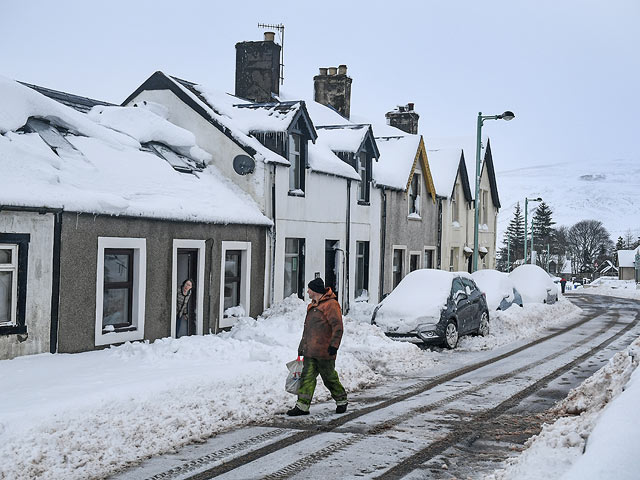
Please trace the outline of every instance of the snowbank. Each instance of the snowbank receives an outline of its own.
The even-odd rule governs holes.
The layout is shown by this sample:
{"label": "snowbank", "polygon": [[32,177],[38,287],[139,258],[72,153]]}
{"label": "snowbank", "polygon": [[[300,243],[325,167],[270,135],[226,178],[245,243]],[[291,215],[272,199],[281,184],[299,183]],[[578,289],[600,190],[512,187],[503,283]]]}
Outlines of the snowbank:
{"label": "snowbank", "polygon": [[601,295],[605,295],[624,298],[640,299],[640,291],[637,287],[635,281],[631,280],[620,280],[613,278],[606,278],[602,277],[586,285],[580,290],[580,293]]}
{"label": "snowbank", "polygon": [[485,478],[492,480],[559,478],[567,480],[637,479],[640,468],[640,458],[637,454],[640,447],[640,433],[637,427],[640,423],[640,413],[637,407],[640,401],[640,375],[634,371],[640,361],[640,339],[638,339],[624,351],[618,353],[603,367],[574,390],[554,408],[557,414],[565,415],[550,425],[545,425],[540,434],[531,438],[525,444],[528,448],[519,456],[506,460],[506,467]]}
{"label": "snowbank", "polygon": [[[269,420],[293,405],[295,397],[285,392],[286,362],[295,358],[306,309],[302,300],[291,297],[266,312],[257,320],[243,317],[230,332],[214,335],[162,339],[152,343],[131,343],[100,351],[77,354],[35,355],[0,362],[0,376],[3,386],[0,392],[0,456],[13,461],[0,463],[0,478],[16,480],[40,477],[74,479],[106,476],[125,466],[249,422]],[[435,352],[423,352],[413,345],[391,341],[366,320],[370,307],[362,305],[355,318],[345,317],[345,333],[337,362],[340,378],[349,393],[382,381],[382,375],[404,372],[418,374],[433,366],[437,356]],[[330,400],[328,392],[319,381],[315,400]]]}

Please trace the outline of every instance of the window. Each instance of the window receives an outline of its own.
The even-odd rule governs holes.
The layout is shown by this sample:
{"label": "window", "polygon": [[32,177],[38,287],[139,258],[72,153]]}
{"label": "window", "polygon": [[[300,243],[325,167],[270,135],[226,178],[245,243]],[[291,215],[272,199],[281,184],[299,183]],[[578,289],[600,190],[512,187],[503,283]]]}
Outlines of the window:
{"label": "window", "polygon": [[96,345],[103,345],[144,339],[145,295],[146,289],[146,239],[136,238],[98,237],[97,277],[96,288],[96,314],[95,341]]}
{"label": "window", "polygon": [[392,272],[393,280],[393,289],[399,284],[403,277],[404,263],[404,249],[393,249],[393,268]]}
{"label": "window", "polygon": [[452,222],[459,222],[459,210],[456,193],[456,189],[455,187],[452,195],[451,198]]}
{"label": "window", "polygon": [[104,249],[103,309],[102,316],[102,329],[103,333],[132,326],[133,279],[133,265],[134,249]]}
{"label": "window", "polygon": [[486,190],[481,190],[481,224],[488,225],[488,191]]}
{"label": "window", "polygon": [[420,252],[416,253],[412,252],[410,255],[410,260],[409,271],[411,272],[416,270],[420,268]]}
{"label": "window", "polygon": [[302,137],[298,134],[292,133],[289,137],[288,158],[290,162],[289,173],[289,190],[291,194],[298,195],[304,194],[304,179],[305,171],[303,159]]}
{"label": "window", "polygon": [[0,233],[0,335],[19,334],[27,334],[26,317],[25,313],[26,307],[28,250],[30,234]]}
{"label": "window", "polygon": [[224,311],[227,312],[229,308],[237,307],[240,303],[241,269],[241,251],[237,250],[227,250],[225,254],[224,288]]}
{"label": "window", "polygon": [[367,164],[367,156],[366,152],[361,152],[357,154],[357,170],[361,180],[358,187],[358,203],[369,203],[369,178]]}
{"label": "window", "polygon": [[424,255],[423,268],[434,268],[434,250],[432,249],[425,249],[424,251]]}
{"label": "window", "polygon": [[361,241],[356,243],[356,289],[355,294],[356,298],[368,296],[369,259],[369,241]]}
{"label": "window", "polygon": [[457,271],[458,269],[458,264],[459,248],[455,247],[450,249],[450,255],[449,270],[452,271]]}
{"label": "window", "polygon": [[285,238],[285,254],[284,277],[284,296],[285,298],[295,293],[300,298],[304,298],[304,248],[305,240],[298,238]]}
{"label": "window", "polygon": [[238,318],[250,315],[250,290],[251,268],[251,242],[223,241],[222,248],[221,283],[219,328],[225,328],[233,326]]}
{"label": "window", "polygon": [[409,217],[420,217],[421,213],[420,209],[421,205],[421,176],[419,172],[414,172],[411,182],[408,200],[409,204]]}

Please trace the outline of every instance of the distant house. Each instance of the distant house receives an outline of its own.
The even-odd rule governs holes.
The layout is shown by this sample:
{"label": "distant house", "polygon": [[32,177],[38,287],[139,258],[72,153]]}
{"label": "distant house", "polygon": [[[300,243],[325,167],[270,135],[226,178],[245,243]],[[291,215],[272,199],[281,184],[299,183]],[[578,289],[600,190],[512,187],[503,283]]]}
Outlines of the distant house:
{"label": "distant house", "polygon": [[635,280],[636,282],[640,281],[636,274],[635,264],[637,255],[640,254],[640,247],[633,250],[617,250],[618,266],[619,273],[617,277],[621,280]]}
{"label": "distant house", "polygon": [[[376,188],[381,196],[381,230],[383,249],[381,260],[381,293],[390,293],[406,274],[419,268],[438,268],[440,257],[440,239],[438,235],[439,215],[439,203],[422,136],[406,132],[390,126],[385,128],[376,127],[378,134],[376,140],[381,153],[380,158],[374,169]],[[400,113],[413,113],[413,107],[408,105]],[[392,125],[397,115],[394,110],[386,115],[392,117]],[[417,120],[410,125],[417,127]]]}
{"label": "distant house", "polygon": [[[193,135],[146,108],[124,108],[60,92],[0,79],[0,98],[11,98],[10,109],[5,107],[0,133],[0,158],[2,173],[0,183],[0,358],[43,352],[79,352],[118,343],[208,333],[224,326],[221,313],[228,304],[236,315],[256,315],[262,312],[264,291],[264,253],[267,230],[272,223],[249,197],[212,167],[204,166],[208,155],[196,145]],[[189,277],[195,282],[187,321],[176,324],[176,298],[181,282]]]}

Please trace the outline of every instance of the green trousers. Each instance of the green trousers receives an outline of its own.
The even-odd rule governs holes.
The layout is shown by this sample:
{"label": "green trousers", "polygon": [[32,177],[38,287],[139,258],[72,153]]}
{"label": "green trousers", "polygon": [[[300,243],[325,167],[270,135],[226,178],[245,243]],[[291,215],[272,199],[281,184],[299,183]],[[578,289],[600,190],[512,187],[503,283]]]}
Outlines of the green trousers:
{"label": "green trousers", "polygon": [[335,369],[335,360],[325,360],[305,357],[302,371],[297,403],[298,408],[308,412],[316,385],[316,380],[319,373],[324,384],[330,392],[337,405],[347,405],[347,395],[344,388],[341,384],[337,373]]}

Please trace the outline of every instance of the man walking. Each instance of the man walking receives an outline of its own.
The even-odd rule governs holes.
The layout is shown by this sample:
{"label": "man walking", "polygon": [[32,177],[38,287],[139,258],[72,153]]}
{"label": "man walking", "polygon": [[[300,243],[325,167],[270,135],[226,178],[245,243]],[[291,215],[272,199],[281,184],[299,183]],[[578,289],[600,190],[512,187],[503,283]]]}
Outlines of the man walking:
{"label": "man walking", "polygon": [[294,408],[287,411],[287,415],[291,416],[308,415],[311,402],[316,384],[316,379],[319,373],[324,384],[329,390],[332,397],[336,402],[336,413],[342,413],[346,412],[348,402],[345,390],[341,384],[335,368],[335,360],[343,333],[343,324],[340,306],[335,295],[330,288],[325,288],[323,280],[319,277],[309,282],[307,292],[311,300],[307,310],[302,338],[298,350],[298,355],[304,357],[297,403]]}

